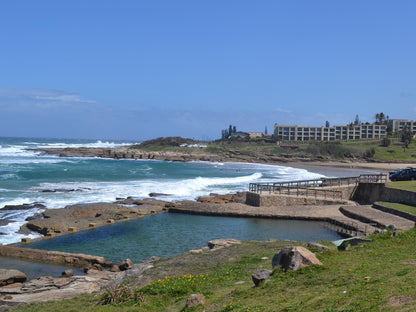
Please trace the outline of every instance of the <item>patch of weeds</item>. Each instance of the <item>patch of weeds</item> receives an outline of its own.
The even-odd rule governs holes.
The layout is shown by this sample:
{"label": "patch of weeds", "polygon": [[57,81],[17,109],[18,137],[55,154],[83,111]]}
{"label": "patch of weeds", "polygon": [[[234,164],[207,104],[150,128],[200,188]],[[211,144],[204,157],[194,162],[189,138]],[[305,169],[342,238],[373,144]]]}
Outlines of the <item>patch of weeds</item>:
{"label": "patch of weeds", "polygon": [[114,288],[109,289],[102,294],[100,299],[97,304],[100,305],[113,305],[125,303],[131,303],[135,305],[138,305],[146,302],[146,298],[142,291],[138,291],[132,290],[128,287],[124,285],[121,285]]}

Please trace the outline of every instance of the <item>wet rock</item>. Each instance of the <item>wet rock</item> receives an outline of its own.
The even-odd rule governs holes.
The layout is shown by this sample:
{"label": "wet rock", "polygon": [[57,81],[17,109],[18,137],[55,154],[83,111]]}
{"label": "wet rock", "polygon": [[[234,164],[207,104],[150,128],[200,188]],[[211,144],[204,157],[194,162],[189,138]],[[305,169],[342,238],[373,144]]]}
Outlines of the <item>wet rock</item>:
{"label": "wet rock", "polygon": [[159,193],[155,193],[151,192],[153,193],[149,193],[149,197],[158,197],[167,196],[171,196],[171,194]]}
{"label": "wet rock", "polygon": [[42,204],[38,203],[35,203],[33,204],[12,205],[6,205],[2,208],[0,210],[28,210],[34,208],[43,209],[47,208]]}
{"label": "wet rock", "polygon": [[0,219],[0,226],[5,226],[12,222],[15,222],[13,221],[4,219]]}
{"label": "wet rock", "polygon": [[30,216],[25,219],[25,221],[29,221],[43,219],[44,217],[42,213],[36,213],[32,216]]}

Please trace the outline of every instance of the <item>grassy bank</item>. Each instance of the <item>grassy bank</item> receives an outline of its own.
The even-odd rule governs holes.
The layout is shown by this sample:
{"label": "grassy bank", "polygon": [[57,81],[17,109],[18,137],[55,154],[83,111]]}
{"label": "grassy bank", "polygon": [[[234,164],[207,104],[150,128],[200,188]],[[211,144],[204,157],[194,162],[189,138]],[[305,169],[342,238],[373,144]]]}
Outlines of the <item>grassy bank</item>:
{"label": "grassy bank", "polygon": [[211,142],[207,143],[205,148],[197,147],[181,147],[180,145],[186,142],[185,144],[198,143],[188,139],[174,138],[160,138],[153,140],[147,141],[139,145],[134,146],[133,148],[148,151],[171,151],[185,153],[202,153],[206,152],[219,155],[232,154],[238,154],[253,157],[260,157],[281,156],[285,157],[296,156],[303,158],[318,159],[349,160],[361,160],[381,162],[416,162],[416,142],[415,140],[405,149],[402,142],[397,139],[391,140],[391,144],[386,147],[381,140],[340,141],[322,142],[290,142],[278,144],[270,139],[263,139],[251,140],[239,138]]}
{"label": "grassy bank", "polygon": [[[147,273],[153,282],[143,287],[138,286],[134,277],[127,282],[129,286],[103,295],[89,295],[70,300],[37,304],[18,308],[11,311],[326,311],[404,311],[416,309],[416,297],[414,293],[414,286],[416,282],[415,231],[409,231],[394,237],[389,234],[373,235],[373,243],[363,243],[352,247],[347,251],[339,251],[332,245],[330,251],[320,251],[314,250],[318,258],[325,264],[321,267],[309,267],[293,272],[276,271],[262,287],[252,288],[251,274],[257,268],[271,269],[271,258],[281,247],[290,244],[287,242],[247,242],[214,252],[208,252],[200,254],[185,254],[170,258],[162,259]],[[185,310],[186,300],[191,293],[203,293],[208,301],[205,305]],[[120,303],[104,305],[96,303],[119,299]]]}

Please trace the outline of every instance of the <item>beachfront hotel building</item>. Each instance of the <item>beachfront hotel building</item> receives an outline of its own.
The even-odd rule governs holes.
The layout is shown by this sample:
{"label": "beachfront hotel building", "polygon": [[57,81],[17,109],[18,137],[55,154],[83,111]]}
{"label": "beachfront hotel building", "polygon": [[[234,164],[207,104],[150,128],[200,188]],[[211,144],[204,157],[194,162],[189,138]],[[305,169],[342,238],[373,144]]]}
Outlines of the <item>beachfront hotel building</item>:
{"label": "beachfront hotel building", "polygon": [[288,126],[274,124],[274,134],[278,141],[324,141],[347,140],[374,139],[380,139],[386,137],[387,133],[387,125],[367,124],[343,126],[325,127]]}
{"label": "beachfront hotel building", "polygon": [[393,133],[397,133],[403,131],[405,127],[409,130],[414,134],[416,134],[416,122],[403,119],[389,119],[387,122],[388,125],[391,129]]}

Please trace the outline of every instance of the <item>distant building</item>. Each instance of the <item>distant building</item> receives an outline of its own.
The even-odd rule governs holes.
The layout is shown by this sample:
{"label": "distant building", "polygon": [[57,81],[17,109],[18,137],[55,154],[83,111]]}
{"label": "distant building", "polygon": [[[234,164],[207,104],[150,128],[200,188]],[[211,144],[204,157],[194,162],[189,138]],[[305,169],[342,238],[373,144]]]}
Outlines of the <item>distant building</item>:
{"label": "distant building", "polygon": [[387,121],[387,125],[391,128],[393,133],[401,132],[404,128],[405,126],[409,130],[414,134],[416,134],[416,122],[403,119],[390,119]]}
{"label": "distant building", "polygon": [[230,134],[230,137],[245,137],[249,136],[249,133],[240,131],[236,131],[238,132],[234,132]]}
{"label": "distant building", "polygon": [[261,132],[248,132],[250,139],[258,138],[262,138],[263,137],[263,133]]}
{"label": "distant building", "polygon": [[275,124],[274,129],[274,134],[278,141],[324,141],[347,140],[374,139],[380,139],[386,137],[387,133],[387,125],[366,124],[345,126],[323,127],[290,126],[284,126]]}

